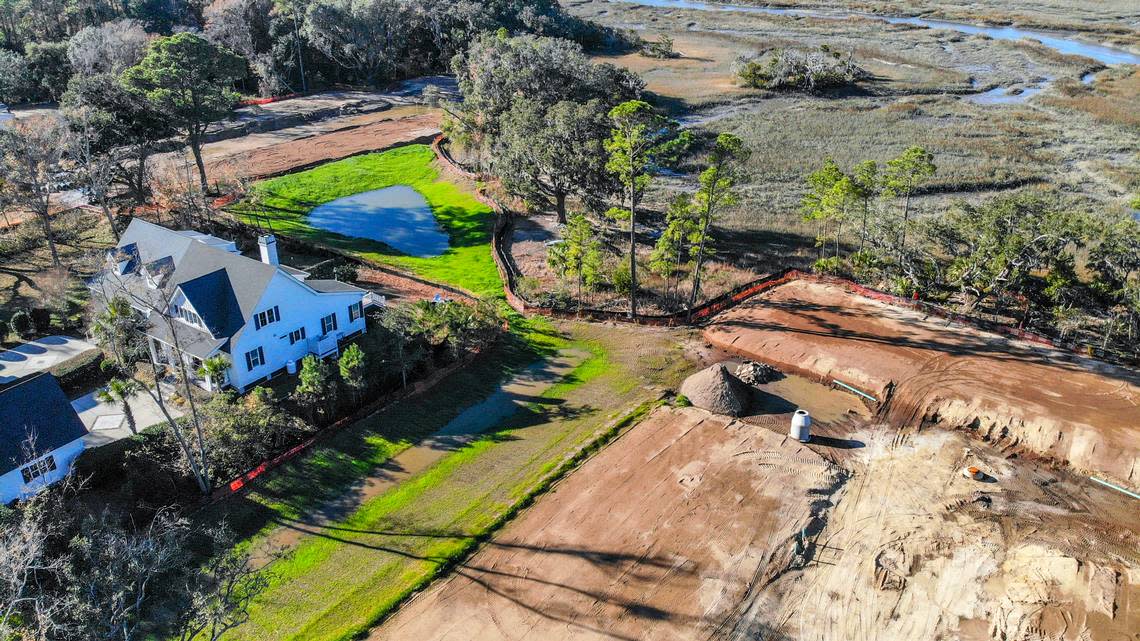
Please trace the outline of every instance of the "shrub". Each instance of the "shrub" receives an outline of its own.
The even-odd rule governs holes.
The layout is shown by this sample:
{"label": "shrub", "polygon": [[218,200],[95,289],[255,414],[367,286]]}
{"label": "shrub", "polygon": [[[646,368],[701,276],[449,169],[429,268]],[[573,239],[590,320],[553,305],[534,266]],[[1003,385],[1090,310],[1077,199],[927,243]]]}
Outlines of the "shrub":
{"label": "shrub", "polygon": [[32,320],[28,313],[24,309],[14,313],[10,319],[11,329],[21,338],[25,338],[30,335],[32,328]]}
{"label": "shrub", "polygon": [[44,308],[37,307],[31,309],[30,316],[31,321],[36,331],[41,334],[47,334],[51,328],[51,311]]}
{"label": "shrub", "polygon": [[621,295],[626,296],[630,294],[632,287],[632,280],[628,264],[624,261],[617,265],[611,274],[611,282],[615,290]]}
{"label": "shrub", "polygon": [[786,90],[815,93],[852,84],[869,76],[867,72],[852,62],[850,55],[846,59],[838,52],[825,47],[818,51],[805,51],[794,49],[780,49],[763,57],[746,57],[738,60],[736,73],[747,86],[775,91]]}
{"label": "shrub", "polygon": [[835,256],[823,258],[816,260],[813,264],[813,269],[816,273],[833,275],[841,273],[842,269],[842,262],[840,258]]}
{"label": "shrub", "polygon": [[57,378],[62,389],[70,397],[93,390],[109,380],[112,368],[103,368],[103,355],[101,351],[92,349],[75,356],[50,368],[49,372]]}
{"label": "shrub", "polygon": [[668,59],[679,57],[679,55],[674,49],[674,40],[670,37],[662,34],[656,42],[644,42],[640,52],[643,56],[655,58]]}
{"label": "shrub", "polygon": [[688,397],[682,394],[677,394],[673,402],[674,406],[679,407],[691,407],[692,403]]}

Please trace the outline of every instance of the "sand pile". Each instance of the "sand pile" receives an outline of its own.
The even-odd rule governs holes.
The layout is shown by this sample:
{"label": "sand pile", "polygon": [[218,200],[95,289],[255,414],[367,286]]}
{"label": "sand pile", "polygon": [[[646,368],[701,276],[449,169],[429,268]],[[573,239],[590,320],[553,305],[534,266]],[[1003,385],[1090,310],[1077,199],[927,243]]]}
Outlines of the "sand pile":
{"label": "sand pile", "polygon": [[686,379],[680,388],[680,392],[695,406],[717,414],[733,416],[741,416],[748,408],[750,396],[748,387],[729,372],[723,363],[718,363],[695,374]]}

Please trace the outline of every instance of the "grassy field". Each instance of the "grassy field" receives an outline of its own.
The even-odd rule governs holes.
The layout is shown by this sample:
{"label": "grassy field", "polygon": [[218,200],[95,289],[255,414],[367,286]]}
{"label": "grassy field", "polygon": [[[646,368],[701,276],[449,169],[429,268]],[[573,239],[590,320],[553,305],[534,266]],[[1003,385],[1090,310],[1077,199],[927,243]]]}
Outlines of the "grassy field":
{"label": "grassy field", "polygon": [[[257,217],[270,219],[275,230],[288,236],[350,252],[366,259],[406,269],[430,280],[452,284],[478,295],[493,295],[499,291],[500,285],[489,247],[492,211],[474,197],[470,191],[451,181],[441,179],[430,147],[414,145],[381,153],[358,156],[320,166],[313,169],[256,183],[249,199],[231,210],[246,222],[255,223]],[[408,185],[423,195],[432,208],[436,218],[449,237],[450,249],[441,256],[428,258],[407,256],[382,243],[373,240],[342,236],[312,227],[307,223],[306,216],[315,206],[346,196],[396,185]]]}
{"label": "grassy field", "polygon": [[[583,448],[614,434],[607,431],[617,419],[641,408],[658,394],[645,385],[673,386],[687,365],[679,353],[675,333],[569,324],[561,335],[548,331],[534,338],[548,350],[569,347],[587,350],[592,355],[561,381],[486,436],[450,454],[410,480],[366,501],[352,514],[324,531],[336,534],[304,537],[291,556],[271,566],[276,576],[272,589],[255,602],[249,622],[226,638],[269,640],[347,640],[377,621],[411,591],[423,585],[484,538],[560,474]],[[489,394],[507,369],[526,362],[535,352],[511,344],[453,375],[423,396],[405,401],[350,428],[313,453],[281,469],[247,495],[222,504],[210,518],[257,514],[241,522],[247,528],[273,528],[275,524],[302,521],[315,505],[343,493],[356,481],[421,435],[438,430],[462,410]]]}

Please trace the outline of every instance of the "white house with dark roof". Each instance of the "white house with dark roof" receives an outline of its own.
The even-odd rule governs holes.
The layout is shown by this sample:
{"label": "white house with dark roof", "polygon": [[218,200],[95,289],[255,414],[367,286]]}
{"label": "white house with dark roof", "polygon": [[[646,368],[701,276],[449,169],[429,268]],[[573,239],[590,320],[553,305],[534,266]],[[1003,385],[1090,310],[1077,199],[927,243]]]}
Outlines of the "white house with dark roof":
{"label": "white house with dark roof", "polygon": [[365,331],[365,290],[334,280],[309,279],[309,273],[280,264],[273,235],[259,237],[260,260],[243,256],[233,242],[193,231],[176,231],[135,218],[125,230],[116,248],[108,253],[107,268],[88,284],[101,299],[122,296],[150,320],[148,345],[156,362],[169,366],[177,363],[176,354],[181,353],[189,373],[202,388],[212,389],[213,383],[196,376],[202,361],[223,353],[231,364],[224,383],[243,391],[297,365],[305,355],[325,356],[337,353],[342,342]]}
{"label": "white house with dark roof", "polygon": [[28,498],[49,485],[66,477],[73,462],[84,450],[84,437],[88,432],[72,407],[54,376],[41,372],[0,390],[0,505]]}

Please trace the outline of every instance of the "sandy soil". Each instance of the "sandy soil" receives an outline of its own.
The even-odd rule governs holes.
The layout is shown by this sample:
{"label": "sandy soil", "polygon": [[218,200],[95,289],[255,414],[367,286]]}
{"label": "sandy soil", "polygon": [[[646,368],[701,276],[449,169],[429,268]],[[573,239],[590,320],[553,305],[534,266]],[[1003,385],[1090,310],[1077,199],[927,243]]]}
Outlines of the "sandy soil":
{"label": "sandy soil", "polygon": [[[1076,476],[1007,455],[958,431],[893,429],[869,419],[846,397],[793,374],[756,391],[770,400],[741,422],[695,409],[662,408],[574,473],[445,580],[415,598],[369,637],[373,639],[475,640],[666,639],[768,640],[817,639],[826,641],[943,639],[1066,640],[1127,640],[1140,623],[1140,527],[1132,500]],[[784,438],[790,411],[798,406],[828,418],[813,425],[812,442],[804,446]],[[959,471],[970,464],[986,472],[982,482],[964,478]]]}
{"label": "sandy soil", "polygon": [[[802,567],[790,567],[774,581],[749,594],[721,638],[841,641],[872,639],[1058,640],[1127,639],[1140,625],[1140,566],[1134,501],[1061,472],[1054,473],[1028,462],[1007,459],[998,451],[971,443],[961,432],[895,430],[880,427],[859,429],[847,435],[854,448],[833,451],[850,477],[823,517],[827,525],[810,540]],[[963,465],[977,465],[988,473],[983,482],[965,479],[959,472]]]}
{"label": "sandy soil", "polygon": [[713,345],[778,367],[820,379],[839,379],[886,401],[885,414],[893,425],[915,425],[925,421],[969,429],[1004,447],[1046,456],[1085,472],[1111,476],[1133,486],[1140,485],[1140,441],[1136,422],[1140,414],[1140,377],[1134,372],[1011,341],[969,328],[957,326],[852,294],[837,286],[797,281],[775,288],[718,317],[704,334]]}
{"label": "sandy soil", "polygon": [[661,408],[574,473],[445,581],[416,598],[373,635],[372,639],[465,639],[704,639],[715,633],[751,587],[769,580],[763,569],[786,566],[795,555],[797,533],[812,523],[812,504],[837,485],[840,473],[823,459],[785,436],[693,408]]}

